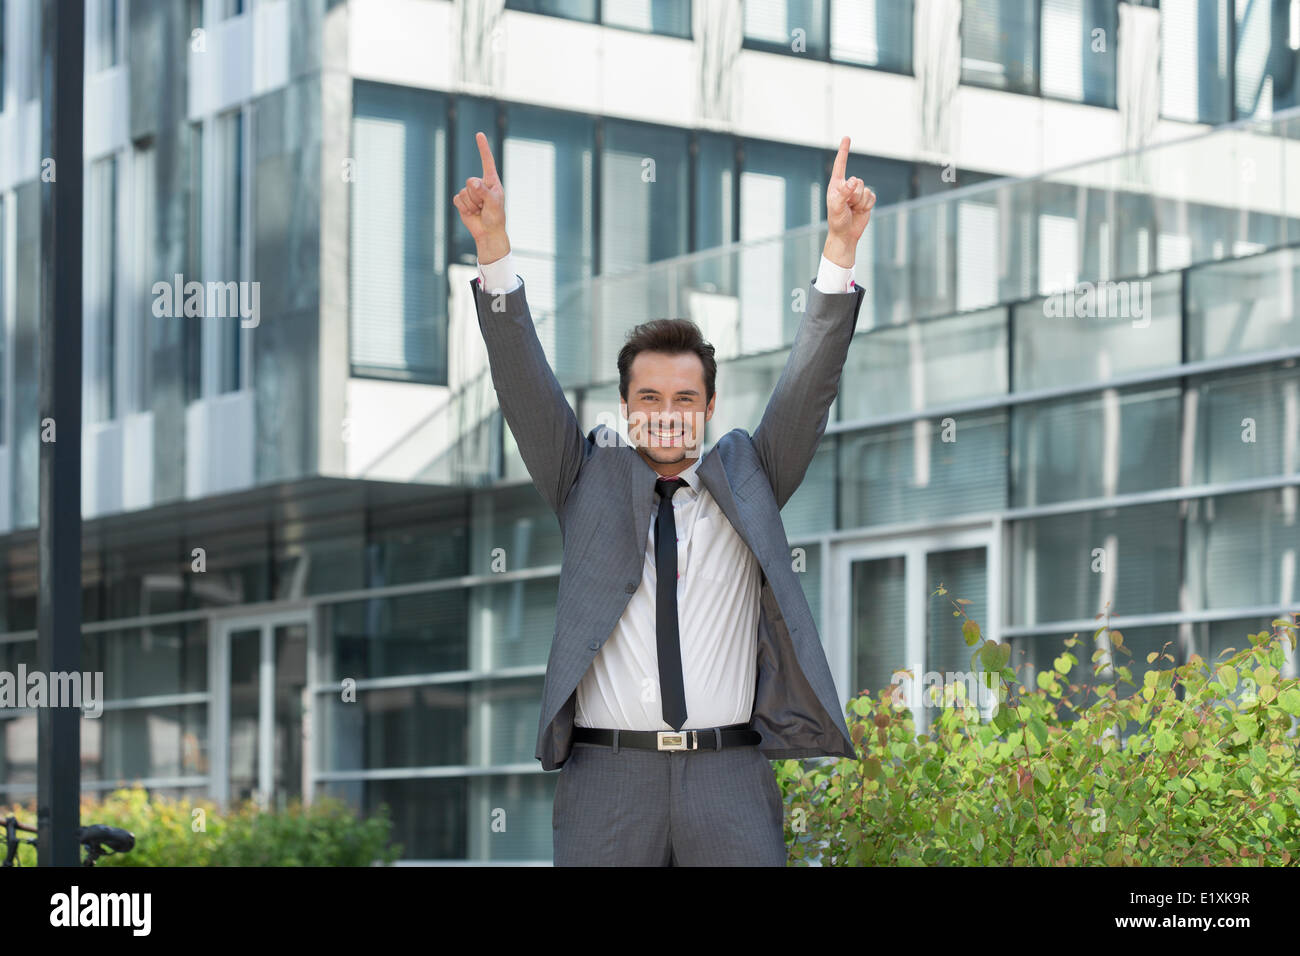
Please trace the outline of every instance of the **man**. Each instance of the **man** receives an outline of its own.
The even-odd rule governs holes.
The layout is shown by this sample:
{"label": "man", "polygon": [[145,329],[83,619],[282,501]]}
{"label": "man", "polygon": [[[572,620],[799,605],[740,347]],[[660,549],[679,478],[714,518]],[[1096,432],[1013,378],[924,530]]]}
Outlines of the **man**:
{"label": "man", "polygon": [[794,572],[779,510],[798,488],[824,431],[864,295],[851,279],[855,251],[876,199],[859,178],[845,178],[850,139],[842,138],[827,192],[828,239],[790,355],[756,432],[733,429],[699,458],[701,440],[716,403],[714,352],[689,320],[658,320],[633,328],[619,357],[620,390],[631,446],[603,425],[584,436],[537,338],[506,235],[504,190],[484,133],[476,134],[483,168],[452,200],[476,244],[480,277],[471,284],[499,404],[536,486],[559,519],[564,542],[555,633],[546,672],[536,755],[546,770],[561,768],[553,811],[555,865],[785,865],[783,802],[768,759],[855,754],[810,610]]}

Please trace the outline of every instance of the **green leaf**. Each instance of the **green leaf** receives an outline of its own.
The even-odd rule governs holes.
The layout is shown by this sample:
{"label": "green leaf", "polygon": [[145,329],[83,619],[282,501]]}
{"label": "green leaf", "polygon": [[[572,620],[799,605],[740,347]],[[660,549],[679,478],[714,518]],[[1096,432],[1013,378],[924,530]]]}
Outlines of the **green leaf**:
{"label": "green leaf", "polygon": [[1014,708],[1009,706],[999,706],[998,712],[993,716],[993,724],[1000,732],[1005,733],[1009,731],[1012,727],[1016,726],[1017,717]]}
{"label": "green leaf", "polygon": [[1267,768],[1267,755],[1263,747],[1256,745],[1250,749],[1250,758],[1251,762],[1258,770],[1263,771]]}
{"label": "green leaf", "polygon": [[977,623],[973,619],[968,619],[963,623],[962,630],[962,634],[965,641],[968,646],[974,646],[980,640],[980,631]]}
{"label": "green leaf", "polygon": [[1235,668],[1227,664],[1223,664],[1218,667],[1216,674],[1218,679],[1230,693],[1237,687],[1237,672]]}
{"label": "green leaf", "polygon": [[1290,715],[1300,717],[1300,688],[1290,687],[1278,695],[1277,702],[1282,709]]}
{"label": "green leaf", "polygon": [[1040,745],[1044,745],[1048,738],[1048,732],[1046,726],[1040,717],[1034,715],[1028,722],[1028,727],[1038,741]]}

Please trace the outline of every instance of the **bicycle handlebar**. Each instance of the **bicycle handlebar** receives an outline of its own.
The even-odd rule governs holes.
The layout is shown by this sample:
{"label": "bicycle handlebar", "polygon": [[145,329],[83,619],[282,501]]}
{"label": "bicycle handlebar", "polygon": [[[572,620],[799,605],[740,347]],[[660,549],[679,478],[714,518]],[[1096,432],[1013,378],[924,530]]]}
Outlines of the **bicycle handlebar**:
{"label": "bicycle handlebar", "polygon": [[[77,828],[78,842],[86,848],[85,866],[93,866],[95,860],[102,856],[128,852],[134,847],[134,835],[126,830],[97,824]],[[36,839],[20,840],[16,837],[16,832],[38,833],[38,828],[22,824],[14,816],[3,818],[7,848],[7,854],[2,865],[6,867],[15,865],[16,854],[20,841],[36,846]]]}

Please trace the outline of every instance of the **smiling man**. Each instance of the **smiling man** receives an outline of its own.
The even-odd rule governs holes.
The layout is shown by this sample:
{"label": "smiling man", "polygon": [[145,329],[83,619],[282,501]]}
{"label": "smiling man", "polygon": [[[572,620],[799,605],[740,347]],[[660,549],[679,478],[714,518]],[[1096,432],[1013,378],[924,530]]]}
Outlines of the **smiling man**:
{"label": "smiling man", "polygon": [[506,235],[504,191],[486,137],[478,133],[483,176],[469,179],[452,201],[477,245],[480,277],[471,283],[499,404],[537,488],[558,517],[564,541],[555,632],[546,671],[536,754],[545,770],[561,769],[553,811],[555,865],[785,865],[784,807],[769,759],[855,754],[809,607],[795,573],[779,512],[800,484],[823,434],[865,292],[851,280],[855,251],[876,199],[859,178],[845,178],[850,139],[842,138],[826,195],[828,239],[790,355],[755,432],[733,429],[700,456],[704,427],[717,405],[715,351],[689,319],[658,319],[631,329],[617,361],[630,445],[603,425],[584,435],[539,343]]}

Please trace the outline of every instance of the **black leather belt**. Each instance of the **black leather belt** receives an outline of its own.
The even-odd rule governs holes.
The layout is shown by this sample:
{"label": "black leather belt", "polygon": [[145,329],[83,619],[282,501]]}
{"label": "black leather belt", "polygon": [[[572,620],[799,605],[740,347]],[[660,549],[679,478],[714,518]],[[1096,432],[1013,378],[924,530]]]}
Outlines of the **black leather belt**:
{"label": "black leather belt", "polygon": [[747,724],[738,724],[721,727],[675,731],[644,731],[591,728],[574,725],[573,742],[594,743],[618,748],[625,747],[661,751],[720,750],[726,747],[758,745],[761,741],[761,735]]}

